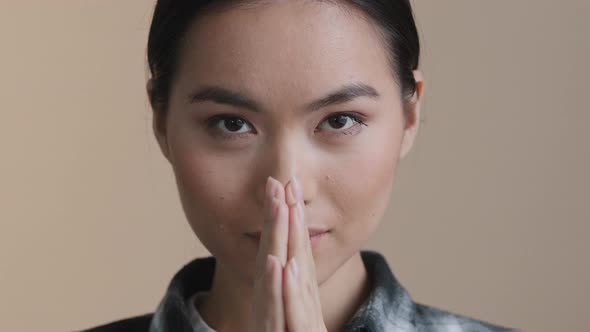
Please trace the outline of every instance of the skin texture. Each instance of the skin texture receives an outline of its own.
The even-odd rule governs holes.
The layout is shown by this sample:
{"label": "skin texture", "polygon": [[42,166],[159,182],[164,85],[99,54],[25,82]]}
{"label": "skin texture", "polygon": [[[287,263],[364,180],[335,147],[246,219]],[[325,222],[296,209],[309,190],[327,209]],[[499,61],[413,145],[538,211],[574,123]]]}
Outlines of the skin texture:
{"label": "skin texture", "polygon": [[[419,89],[408,103],[402,100],[399,86],[391,72],[382,39],[371,21],[356,9],[312,1],[279,1],[270,3],[209,13],[195,21],[188,31],[183,45],[176,78],[172,86],[166,118],[161,118],[155,106],[153,129],[160,147],[173,169],[183,209],[193,231],[218,262],[211,291],[199,310],[207,323],[218,331],[237,331],[250,324],[255,279],[260,270],[256,263],[259,244],[244,234],[264,229],[266,180],[270,175],[283,187],[295,174],[301,187],[305,225],[332,229],[313,252],[321,312],[327,331],[337,331],[342,327],[366,297],[369,285],[359,251],[380,222],[388,203],[397,164],[409,152],[417,132],[423,78],[418,70],[414,72]],[[377,98],[359,97],[344,103],[307,112],[306,105],[348,84],[361,82],[372,87],[380,94]],[[205,86],[220,86],[254,100],[260,108],[259,112],[211,101],[190,102],[190,94]],[[348,119],[344,128],[335,127],[328,118],[340,112],[356,114],[367,126]],[[210,126],[211,118],[220,114],[245,120],[240,129],[232,131],[230,120],[219,119]],[[278,267],[287,263],[281,258]],[[151,95],[151,81],[147,91]]]}

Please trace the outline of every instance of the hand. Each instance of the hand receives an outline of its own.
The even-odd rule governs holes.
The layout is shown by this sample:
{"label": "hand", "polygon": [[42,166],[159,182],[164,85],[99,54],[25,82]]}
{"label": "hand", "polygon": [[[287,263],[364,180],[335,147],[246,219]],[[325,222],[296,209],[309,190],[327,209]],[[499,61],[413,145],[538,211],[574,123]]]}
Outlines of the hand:
{"label": "hand", "polygon": [[256,262],[256,276],[254,288],[254,303],[250,331],[281,332],[285,331],[294,332],[322,332],[327,331],[322,315],[315,269],[315,265],[309,240],[309,233],[304,221],[304,216],[301,187],[293,177],[283,189],[282,184],[269,176],[266,187],[265,208],[265,221],[261,236],[261,240]]}

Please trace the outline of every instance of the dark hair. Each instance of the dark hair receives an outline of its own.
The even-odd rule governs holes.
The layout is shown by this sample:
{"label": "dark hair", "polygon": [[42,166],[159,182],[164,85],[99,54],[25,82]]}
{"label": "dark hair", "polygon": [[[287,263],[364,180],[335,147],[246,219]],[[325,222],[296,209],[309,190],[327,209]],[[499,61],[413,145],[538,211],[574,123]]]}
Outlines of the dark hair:
{"label": "dark hair", "polygon": [[[158,0],[154,12],[148,39],[147,55],[149,67],[152,77],[152,94],[150,102],[161,112],[165,113],[168,107],[170,88],[176,72],[182,40],[192,21],[209,10],[256,2],[258,0],[192,0],[188,1],[168,0]],[[399,83],[404,100],[410,98],[416,90],[416,84],[412,71],[418,68],[420,51],[420,43],[411,5],[409,0],[330,0],[336,3],[341,2],[350,4],[360,9],[370,18],[377,22],[386,44],[393,75]]]}

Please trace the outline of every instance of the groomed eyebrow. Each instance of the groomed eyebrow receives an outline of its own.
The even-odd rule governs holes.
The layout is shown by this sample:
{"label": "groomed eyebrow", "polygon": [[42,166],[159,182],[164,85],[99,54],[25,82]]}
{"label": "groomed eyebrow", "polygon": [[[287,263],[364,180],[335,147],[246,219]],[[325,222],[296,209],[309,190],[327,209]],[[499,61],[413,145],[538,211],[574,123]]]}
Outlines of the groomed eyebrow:
{"label": "groomed eyebrow", "polygon": [[[189,103],[195,103],[209,101],[246,109],[255,112],[260,112],[262,108],[259,103],[247,96],[243,95],[238,92],[227,89],[219,86],[205,86],[188,95],[188,99]],[[373,99],[377,99],[381,96],[374,87],[361,82],[356,82],[347,84],[323,97],[309,103],[305,108],[308,111],[316,111],[325,107],[346,103],[361,97],[368,97]]]}

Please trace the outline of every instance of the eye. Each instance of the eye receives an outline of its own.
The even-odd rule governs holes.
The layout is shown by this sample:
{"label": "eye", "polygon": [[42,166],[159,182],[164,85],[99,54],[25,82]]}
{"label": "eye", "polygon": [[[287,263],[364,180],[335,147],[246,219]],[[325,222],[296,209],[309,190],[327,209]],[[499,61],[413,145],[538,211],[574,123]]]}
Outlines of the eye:
{"label": "eye", "polygon": [[[214,135],[227,139],[246,138],[245,136],[255,131],[253,126],[246,120],[241,117],[234,115],[223,114],[214,116],[206,120],[208,128],[213,131]],[[327,131],[331,136],[352,135],[361,131],[361,125],[367,126],[358,115],[352,113],[342,112],[332,114],[323,120],[318,128],[321,131]]]}
{"label": "eye", "polygon": [[321,123],[319,127],[321,130],[325,130],[338,133],[347,134],[349,135],[356,131],[357,127],[361,125],[368,126],[357,115],[349,113],[336,113],[329,116]]}
{"label": "eye", "polygon": [[237,116],[227,115],[219,115],[211,118],[207,120],[209,128],[218,131],[223,135],[229,136],[237,134],[244,134],[250,132],[253,128],[248,121],[242,118]]}

